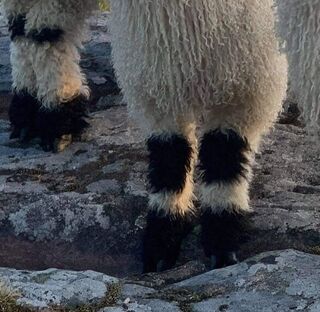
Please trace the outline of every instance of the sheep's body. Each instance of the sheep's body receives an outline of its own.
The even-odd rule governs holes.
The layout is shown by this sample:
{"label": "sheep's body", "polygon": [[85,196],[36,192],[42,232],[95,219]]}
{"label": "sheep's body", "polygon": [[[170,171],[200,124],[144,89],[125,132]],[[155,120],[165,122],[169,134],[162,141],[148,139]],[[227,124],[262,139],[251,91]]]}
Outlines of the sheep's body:
{"label": "sheep's body", "polygon": [[[132,115],[146,128],[146,135],[153,135],[148,142],[150,159],[149,176],[151,191],[149,204],[151,209],[145,239],[145,271],[156,270],[158,260],[162,260],[164,269],[171,266],[176,257],[176,251],[189,226],[181,221],[186,220],[193,210],[193,175],[197,152],[197,142],[195,134],[195,126],[202,117],[202,137],[199,152],[199,163],[202,174],[200,181],[200,193],[203,212],[202,225],[202,239],[206,255],[215,257],[215,267],[234,262],[232,251],[236,250],[243,230],[243,218],[250,210],[248,190],[251,177],[251,165],[262,136],[270,129],[280,109],[287,88],[286,59],[280,54],[274,28],[273,0],[199,0],[195,1],[185,0],[168,1],[164,0],[110,0],[112,15],[110,29],[112,34],[113,58],[117,76]],[[177,220],[171,216],[179,216]]]}
{"label": "sheep's body", "polygon": [[[139,120],[141,127],[145,125],[149,158],[150,209],[144,241],[144,271],[155,271],[162,260],[162,270],[171,267],[175,262],[183,239],[190,229],[190,220],[193,210],[193,174],[198,153],[201,176],[199,180],[202,209],[202,240],[206,255],[213,257],[215,267],[235,263],[234,254],[241,240],[245,218],[250,210],[248,190],[251,177],[251,165],[262,136],[272,125],[281,107],[281,103],[286,91],[286,59],[279,53],[274,28],[274,19],[271,0],[111,0],[112,17],[110,24],[113,48],[113,58],[117,76],[132,115]],[[96,4],[96,0],[3,0],[6,14],[11,19],[13,76],[15,91],[19,93],[16,98],[19,115],[26,100],[33,102],[29,106],[34,110],[34,99],[51,110],[62,106],[69,114],[68,107],[81,95],[87,96],[88,91],[85,80],[80,71],[78,49],[80,45],[86,18]],[[50,111],[41,123],[50,130],[65,115]],[[197,148],[196,127],[199,119],[203,119],[199,154]],[[80,122],[71,114],[67,125]]]}
{"label": "sheep's body", "polygon": [[271,8],[273,0],[259,1],[235,0],[231,1],[219,0],[199,0],[195,1],[185,0],[167,1],[163,0],[143,1],[111,0],[112,18],[110,26],[113,37],[113,54],[115,67],[126,99],[135,115],[150,120],[150,115],[161,114],[188,115],[193,112],[207,116],[208,112],[212,121],[217,127],[231,125],[244,136],[250,135],[254,141],[255,132],[258,136],[267,131],[277,115],[286,89],[286,59],[278,53],[278,44],[274,34],[274,17]]}
{"label": "sheep's body", "polygon": [[315,130],[319,133],[320,119],[320,42],[320,0],[277,0],[277,5],[279,18],[278,20],[279,32],[284,44],[283,47],[288,56],[289,68],[289,78],[292,90],[298,97],[301,110],[303,113],[304,119],[310,130]]}

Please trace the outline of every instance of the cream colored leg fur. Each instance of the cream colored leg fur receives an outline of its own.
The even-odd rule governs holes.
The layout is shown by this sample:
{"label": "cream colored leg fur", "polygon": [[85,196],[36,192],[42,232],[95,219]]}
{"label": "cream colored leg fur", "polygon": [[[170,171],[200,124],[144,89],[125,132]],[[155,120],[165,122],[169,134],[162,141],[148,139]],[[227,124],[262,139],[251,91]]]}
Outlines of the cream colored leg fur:
{"label": "cream colored leg fur", "polygon": [[37,30],[39,31],[44,28],[58,28],[64,31],[63,39],[53,43],[46,42],[42,44],[37,44],[30,39],[22,38],[17,39],[11,46],[11,57],[13,70],[14,88],[18,90],[27,89],[31,92],[36,94],[44,107],[51,109],[64,102],[67,102],[81,94],[88,97],[89,91],[85,78],[80,69],[79,64],[80,57],[78,50],[84,37],[86,26],[86,19],[90,16],[97,5],[95,0],[20,0],[2,0],[2,8],[6,16],[13,16],[19,14],[26,14],[26,23],[25,30],[27,34],[31,31]]}

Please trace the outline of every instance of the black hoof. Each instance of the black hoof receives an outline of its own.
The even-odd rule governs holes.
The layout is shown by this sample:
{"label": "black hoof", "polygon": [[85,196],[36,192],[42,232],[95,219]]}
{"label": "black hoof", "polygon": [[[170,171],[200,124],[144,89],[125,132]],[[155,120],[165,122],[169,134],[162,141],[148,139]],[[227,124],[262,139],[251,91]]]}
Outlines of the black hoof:
{"label": "black hoof", "polygon": [[36,98],[31,95],[26,91],[22,91],[14,94],[9,110],[9,118],[13,129],[10,136],[10,139],[19,139],[22,144],[27,142],[36,136],[35,123],[36,116],[39,109],[39,104]]}
{"label": "black hoof", "polygon": [[86,108],[86,100],[80,97],[71,102],[65,103],[58,108],[51,111],[47,111],[43,109],[38,111],[36,122],[37,133],[41,140],[40,144],[44,151],[60,152],[67,148],[72,143],[73,139],[80,136],[81,134],[89,125],[85,119],[87,117]]}
{"label": "black hoof", "polygon": [[224,210],[220,213],[214,213],[212,209],[206,209],[201,217],[201,222],[202,228],[201,239],[205,254],[211,259],[211,266],[213,269],[220,268],[238,263],[237,252],[242,244],[248,240],[250,227],[249,215],[248,213],[240,214],[236,212],[229,212]]}
{"label": "black hoof", "polygon": [[145,273],[169,270],[174,266],[179,256],[181,245],[183,240],[192,229],[192,218],[189,216],[180,216],[162,215],[155,211],[150,211],[147,218],[147,226],[145,232],[143,243],[143,272]]}
{"label": "black hoof", "polygon": [[211,259],[211,269],[217,269],[225,267],[236,264],[239,262],[238,259],[236,252],[219,252],[221,253],[216,253],[216,255],[212,255],[210,261]]}

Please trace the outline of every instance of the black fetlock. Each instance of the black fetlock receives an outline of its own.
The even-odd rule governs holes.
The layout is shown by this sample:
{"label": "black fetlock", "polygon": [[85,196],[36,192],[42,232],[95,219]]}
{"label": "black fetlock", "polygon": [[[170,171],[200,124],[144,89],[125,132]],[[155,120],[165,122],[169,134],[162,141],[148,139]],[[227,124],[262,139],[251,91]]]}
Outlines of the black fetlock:
{"label": "black fetlock", "polygon": [[192,219],[190,215],[186,216],[176,216],[160,214],[156,211],[150,211],[147,218],[147,225],[144,236],[143,243],[143,272],[146,273],[167,270],[173,267],[175,264],[179,255],[182,242],[192,229]]}
{"label": "black fetlock", "polygon": [[42,109],[38,111],[36,122],[38,136],[40,136],[42,148],[46,151],[60,152],[70,145],[75,137],[79,137],[81,134],[89,125],[85,119],[87,116],[86,99],[81,96],[70,102],[61,104],[59,107],[53,110],[48,110]]}
{"label": "black fetlock", "polygon": [[215,213],[210,209],[206,209],[201,216],[201,222],[202,228],[201,239],[205,254],[211,261],[212,269],[216,269],[235,264],[238,262],[237,253],[241,244],[247,241],[248,239],[250,227],[249,214],[247,213],[237,213],[236,211],[230,212],[224,210],[220,213]]}
{"label": "black fetlock", "polygon": [[30,94],[26,91],[21,91],[13,94],[13,98],[11,104],[9,108],[9,117],[11,124],[13,128],[9,139],[15,139],[19,138],[22,143],[24,143],[35,137],[36,133],[36,129],[35,124],[36,116],[39,109],[39,104],[36,98]]}

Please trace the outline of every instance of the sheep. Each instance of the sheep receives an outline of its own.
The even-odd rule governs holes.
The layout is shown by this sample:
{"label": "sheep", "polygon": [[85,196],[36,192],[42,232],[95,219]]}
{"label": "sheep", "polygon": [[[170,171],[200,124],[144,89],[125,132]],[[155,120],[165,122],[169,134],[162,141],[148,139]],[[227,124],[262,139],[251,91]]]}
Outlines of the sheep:
{"label": "sheep", "polygon": [[[197,163],[201,174],[199,178],[201,210],[202,242],[205,253],[212,261],[213,268],[219,268],[237,262],[237,251],[244,238],[251,209],[249,202],[249,188],[252,177],[252,166],[262,138],[272,126],[281,108],[287,85],[287,58],[279,52],[274,26],[275,19],[271,0],[110,0],[111,14],[109,28],[112,35],[113,61],[116,75],[130,114],[142,127],[146,137],[149,160],[148,182],[150,186],[147,223],[143,241],[143,272],[169,269],[176,263],[182,242],[191,229],[194,215],[194,176]],[[89,92],[85,78],[79,68],[79,52],[85,21],[97,4],[95,0],[3,0],[6,14],[11,22],[12,58],[15,96],[10,110],[11,121],[14,127],[12,135],[24,138],[34,131],[42,137],[42,145],[47,149],[52,149],[54,141],[66,134],[75,134],[86,125],[81,103],[87,98]]]}
{"label": "sheep", "polygon": [[319,43],[320,23],[320,0],[277,0],[276,3],[278,14],[277,25],[279,36],[282,40],[282,45],[283,51],[288,55],[290,88],[297,96],[303,118],[309,131],[313,134],[319,134],[320,118],[320,92],[319,88],[320,84],[320,47]]}
{"label": "sheep", "polygon": [[89,90],[86,79],[79,66],[79,54],[86,27],[86,20],[96,8],[97,4],[95,0],[67,0],[2,0],[1,5],[2,11],[9,22],[9,29],[11,37],[11,58],[14,96],[9,111],[10,120],[13,127],[11,138],[20,138],[23,143],[36,136],[41,137],[41,144],[44,150],[61,150],[69,144],[74,136],[78,135],[88,125],[85,120],[86,112],[85,104],[89,96]]}
{"label": "sheep", "polygon": [[[275,121],[286,93],[287,83],[287,58],[279,52],[279,46],[274,27],[275,19],[272,0],[199,0],[195,1],[185,0],[141,0],[137,1],[111,0],[111,18],[109,27],[112,35],[113,59],[116,74],[131,116],[144,128],[149,156],[149,168],[148,179],[150,187],[149,210],[144,241],[144,272],[170,269],[176,262],[182,241],[192,228],[192,217],[194,213],[194,170],[197,162],[200,171],[201,239],[206,256],[211,257],[213,268],[219,268],[237,262],[237,252],[243,239],[251,209],[249,202],[249,187],[252,176],[252,165],[263,135],[267,133]],[[196,135],[196,126],[200,126],[200,135]]]}

